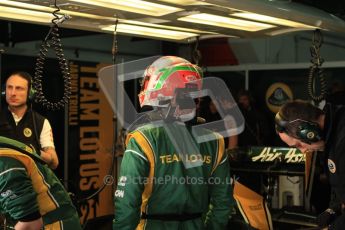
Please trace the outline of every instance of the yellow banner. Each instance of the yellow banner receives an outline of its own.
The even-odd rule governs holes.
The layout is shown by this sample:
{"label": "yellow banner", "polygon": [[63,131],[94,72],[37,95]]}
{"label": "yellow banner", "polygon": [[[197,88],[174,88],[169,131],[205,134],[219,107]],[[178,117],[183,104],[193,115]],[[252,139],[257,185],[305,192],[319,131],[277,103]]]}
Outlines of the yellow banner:
{"label": "yellow banner", "polygon": [[[81,209],[82,215],[81,220],[83,224],[87,220],[102,216],[113,214],[113,210],[112,172],[109,171],[111,167],[112,159],[113,130],[113,113],[103,93],[99,87],[97,73],[99,69],[105,66],[101,64],[77,62],[70,62],[72,94],[69,106],[69,154],[73,154],[69,162],[69,174],[75,173],[79,175],[74,178],[78,183],[78,199],[91,196],[97,192],[106,182],[107,184],[101,192],[81,204]],[[73,162],[74,158],[79,162]],[[79,157],[72,157],[76,155]]]}

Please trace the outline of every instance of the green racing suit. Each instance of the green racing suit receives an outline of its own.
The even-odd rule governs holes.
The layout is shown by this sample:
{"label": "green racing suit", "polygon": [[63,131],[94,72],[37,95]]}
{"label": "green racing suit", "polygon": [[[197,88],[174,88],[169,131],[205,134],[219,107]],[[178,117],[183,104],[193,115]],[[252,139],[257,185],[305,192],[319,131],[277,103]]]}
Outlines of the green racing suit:
{"label": "green racing suit", "polygon": [[[191,130],[183,123],[173,122],[159,127],[152,125],[145,125],[132,132],[127,136],[125,153],[123,157],[114,201],[115,209],[115,215],[113,223],[113,230],[149,229],[170,230],[181,229],[192,230],[209,229],[220,230],[226,227],[234,203],[231,184],[229,163],[224,152],[224,141],[222,136],[209,130],[202,130],[204,134],[212,139],[198,144],[195,138],[191,138]],[[183,154],[176,150],[184,151],[183,146],[194,145],[198,152],[190,152]],[[170,130],[175,138],[171,138],[166,130]],[[190,163],[197,163],[191,167],[185,167]],[[176,149],[176,142],[182,147]]]}
{"label": "green racing suit", "polygon": [[27,222],[42,217],[44,229],[55,230],[77,230],[81,228],[77,212],[66,190],[50,168],[41,161],[39,155],[30,147],[20,142],[4,137],[0,136],[0,213],[5,215],[8,225],[13,226],[19,221]]}

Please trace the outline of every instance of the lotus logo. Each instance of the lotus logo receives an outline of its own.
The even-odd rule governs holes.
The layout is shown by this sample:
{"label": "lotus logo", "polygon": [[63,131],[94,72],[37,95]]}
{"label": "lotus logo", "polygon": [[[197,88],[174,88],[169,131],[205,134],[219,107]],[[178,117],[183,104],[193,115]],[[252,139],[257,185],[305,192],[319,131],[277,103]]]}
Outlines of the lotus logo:
{"label": "lotus logo", "polygon": [[330,159],[328,159],[328,167],[330,172],[334,174],[336,171],[336,166],[334,162]]}
{"label": "lotus logo", "polygon": [[308,140],[309,139],[313,139],[315,136],[314,132],[308,132],[307,135]]}
{"label": "lotus logo", "polygon": [[26,137],[30,137],[32,134],[32,132],[30,128],[25,128],[23,131],[24,136]]}
{"label": "lotus logo", "polygon": [[265,98],[266,98],[266,104],[271,111],[275,113],[277,113],[278,112],[280,107],[287,102],[293,99],[293,95],[291,90],[289,86],[286,84],[281,82],[277,82],[268,87]]}
{"label": "lotus logo", "polygon": [[286,92],[280,87],[276,88],[273,93],[269,96],[268,101],[271,104],[276,106],[280,106],[287,102],[290,98]]}

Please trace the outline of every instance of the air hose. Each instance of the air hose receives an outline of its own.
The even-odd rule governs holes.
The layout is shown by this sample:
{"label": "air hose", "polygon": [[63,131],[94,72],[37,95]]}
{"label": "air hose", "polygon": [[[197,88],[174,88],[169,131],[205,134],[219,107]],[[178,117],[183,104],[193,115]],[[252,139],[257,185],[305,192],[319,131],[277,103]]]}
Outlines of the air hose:
{"label": "air hose", "polygon": [[[318,29],[314,31],[314,37],[313,35],[312,45],[310,48],[311,57],[312,57],[311,61],[312,65],[310,66],[308,78],[308,93],[311,98],[315,103],[319,103],[321,101],[325,98],[326,91],[327,89],[327,85],[324,72],[321,66],[324,61],[325,60],[320,57],[320,48],[323,42],[323,38],[321,33],[319,29]],[[316,88],[317,80],[319,80],[320,88],[320,92],[317,96],[316,92]]]}
{"label": "air hose", "polygon": [[[33,82],[33,87],[35,91],[35,102],[43,105],[46,109],[51,110],[57,110],[63,108],[68,102],[71,92],[70,74],[69,71],[68,61],[65,59],[61,42],[60,38],[59,31],[58,23],[61,23],[65,20],[70,18],[66,15],[59,17],[58,13],[60,10],[55,1],[55,5],[56,9],[53,13],[54,17],[52,20],[52,25],[40,48],[39,55],[36,61],[35,72]],[[44,64],[47,57],[48,49],[53,48],[57,58],[62,75],[63,80],[64,84],[64,91],[63,95],[61,99],[53,102],[48,100],[44,94],[42,84],[43,80],[43,76]]]}

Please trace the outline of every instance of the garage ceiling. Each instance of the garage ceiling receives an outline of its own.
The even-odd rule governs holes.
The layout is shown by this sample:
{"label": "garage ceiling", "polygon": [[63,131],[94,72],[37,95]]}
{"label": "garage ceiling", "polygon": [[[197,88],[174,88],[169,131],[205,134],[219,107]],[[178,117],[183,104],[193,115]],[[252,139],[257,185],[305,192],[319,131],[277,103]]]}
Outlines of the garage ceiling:
{"label": "garage ceiling", "polygon": [[[1,31],[5,31],[1,36],[4,43],[9,41],[20,42],[20,38],[14,39],[10,36],[16,30],[26,36],[36,36],[41,39],[47,32],[47,26],[51,25],[52,13],[57,7],[61,10],[56,13],[62,22],[58,25],[67,29],[63,31],[65,36],[84,35],[92,33],[113,33],[117,19],[117,32],[120,34],[181,42],[192,42],[196,37],[203,38],[208,37],[227,36],[237,38],[251,38],[277,35],[302,30],[312,30],[318,28],[339,33],[345,33],[344,4],[340,2],[335,8],[327,7],[330,13],[316,8],[332,5],[329,0],[325,5],[320,4],[327,1],[316,1],[304,0],[302,5],[300,1],[235,0],[129,0],[16,0],[0,0],[0,19],[4,20],[0,23]],[[27,31],[30,27],[26,24],[19,23],[8,23],[8,21],[31,23],[41,25]],[[71,18],[63,21],[63,15],[67,15]],[[78,29],[78,31],[68,29]]]}

